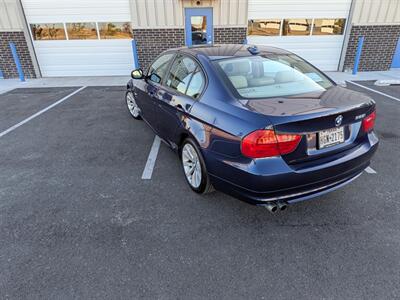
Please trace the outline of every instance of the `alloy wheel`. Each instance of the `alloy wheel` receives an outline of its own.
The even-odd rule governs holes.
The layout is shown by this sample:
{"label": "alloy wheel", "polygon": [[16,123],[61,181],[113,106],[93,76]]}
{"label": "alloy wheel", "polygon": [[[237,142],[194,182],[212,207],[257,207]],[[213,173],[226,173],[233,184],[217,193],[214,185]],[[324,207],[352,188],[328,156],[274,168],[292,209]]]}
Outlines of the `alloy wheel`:
{"label": "alloy wheel", "polygon": [[200,186],[202,179],[202,172],[200,160],[198,155],[196,151],[192,145],[188,143],[186,144],[185,144],[182,150],[182,162],[184,170],[185,175],[189,183],[193,188],[197,188]]}
{"label": "alloy wheel", "polygon": [[132,92],[128,92],[126,96],[127,105],[129,110],[131,114],[134,118],[139,118],[140,114],[140,110],[137,104],[134,96]]}

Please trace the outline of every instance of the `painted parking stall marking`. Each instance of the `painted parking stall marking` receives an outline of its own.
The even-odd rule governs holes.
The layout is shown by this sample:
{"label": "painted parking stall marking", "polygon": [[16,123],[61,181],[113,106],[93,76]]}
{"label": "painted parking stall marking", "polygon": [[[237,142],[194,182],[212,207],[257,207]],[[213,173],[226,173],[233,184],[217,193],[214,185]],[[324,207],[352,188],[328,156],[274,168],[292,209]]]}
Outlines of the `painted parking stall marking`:
{"label": "painted parking stall marking", "polygon": [[390,95],[384,93],[373,89],[362,85],[351,81],[347,81],[350,83],[357,86],[373,92],[381,95],[386,97],[400,102],[400,99]]}
{"label": "painted parking stall marking", "polygon": [[146,180],[151,179],[153,171],[158,154],[160,146],[160,142],[161,142],[160,138],[156,135],[153,142],[147,161],[143,172],[142,175],[142,179]]}
{"label": "painted parking stall marking", "polygon": [[367,172],[369,174],[376,174],[377,173],[373,168],[369,167],[368,166],[365,170],[365,172]]}
{"label": "painted parking stall marking", "polygon": [[34,114],[20,122],[0,133],[0,138],[13,131],[28,122],[39,116],[47,111],[63,102],[71,97],[86,88],[86,86],[83,86],[66,96],[52,104]]}

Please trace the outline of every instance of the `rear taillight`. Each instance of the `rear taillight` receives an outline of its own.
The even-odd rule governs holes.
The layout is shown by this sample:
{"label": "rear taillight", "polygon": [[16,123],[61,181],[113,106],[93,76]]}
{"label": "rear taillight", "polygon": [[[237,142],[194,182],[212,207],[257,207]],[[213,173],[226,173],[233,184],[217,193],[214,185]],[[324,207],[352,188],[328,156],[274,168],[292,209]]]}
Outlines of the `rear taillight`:
{"label": "rear taillight", "polygon": [[241,145],[242,154],[248,157],[253,158],[259,158],[277,156],[287,154],[293,152],[297,147],[301,139],[301,135],[291,134],[276,134],[274,130],[256,130],[243,138]]}
{"label": "rear taillight", "polygon": [[376,112],[374,109],[374,111],[363,119],[362,124],[363,131],[367,133],[371,132],[373,130],[375,123],[376,116]]}

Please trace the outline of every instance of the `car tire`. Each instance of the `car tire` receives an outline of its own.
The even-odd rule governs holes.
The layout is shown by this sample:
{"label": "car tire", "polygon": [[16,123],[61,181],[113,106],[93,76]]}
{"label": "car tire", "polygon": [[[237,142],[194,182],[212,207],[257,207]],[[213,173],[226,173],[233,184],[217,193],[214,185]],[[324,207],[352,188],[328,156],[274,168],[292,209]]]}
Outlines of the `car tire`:
{"label": "car tire", "polygon": [[187,138],[182,144],[180,151],[180,155],[181,163],[185,178],[191,189],[195,192],[201,194],[205,194],[213,191],[214,190],[212,186],[208,175],[203,157],[196,142],[191,138]]}
{"label": "car tire", "polygon": [[140,113],[140,109],[137,104],[135,97],[132,91],[127,91],[125,97],[126,102],[128,110],[130,114],[134,119],[139,120],[141,119]]}

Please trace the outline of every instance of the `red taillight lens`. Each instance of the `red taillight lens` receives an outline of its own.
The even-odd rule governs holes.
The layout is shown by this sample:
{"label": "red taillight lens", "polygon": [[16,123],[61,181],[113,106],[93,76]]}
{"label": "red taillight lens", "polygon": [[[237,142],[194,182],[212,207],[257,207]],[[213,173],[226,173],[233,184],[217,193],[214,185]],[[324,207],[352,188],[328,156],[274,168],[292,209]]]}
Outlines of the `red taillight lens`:
{"label": "red taillight lens", "polygon": [[244,137],[242,141],[241,148],[242,153],[246,156],[252,158],[257,158],[277,156],[287,154],[293,152],[297,147],[301,139],[301,135],[291,134],[276,134],[274,130],[257,130]]}
{"label": "red taillight lens", "polygon": [[362,124],[363,131],[367,133],[372,131],[374,127],[375,123],[376,115],[376,111],[373,111],[372,113],[367,116],[363,119]]}

